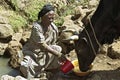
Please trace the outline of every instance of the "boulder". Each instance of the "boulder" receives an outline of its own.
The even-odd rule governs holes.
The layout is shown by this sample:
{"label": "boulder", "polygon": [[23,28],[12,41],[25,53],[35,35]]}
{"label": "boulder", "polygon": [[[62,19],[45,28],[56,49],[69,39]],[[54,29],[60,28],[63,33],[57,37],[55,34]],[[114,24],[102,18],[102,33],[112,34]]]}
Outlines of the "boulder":
{"label": "boulder", "polygon": [[14,40],[13,42],[13,40],[8,43],[8,47],[6,49],[7,54],[6,52],[6,54],[11,56],[9,56],[10,58],[9,65],[13,67],[14,68],[18,68],[20,66],[20,62],[21,62],[23,58],[23,54],[21,50],[22,48],[21,42],[20,44],[19,41]]}
{"label": "boulder", "polygon": [[108,48],[108,54],[107,55],[112,58],[115,59],[120,59],[120,40],[116,41],[115,41],[110,45],[112,46]]}
{"label": "boulder", "polygon": [[12,40],[18,41],[19,42],[20,41],[22,37],[22,33],[15,33],[14,35],[13,33]]}
{"label": "boulder", "polygon": [[28,40],[31,34],[31,32],[29,31],[25,31],[27,32],[23,32],[22,37],[20,41],[23,46]]}
{"label": "boulder", "polygon": [[78,39],[77,33],[78,35],[81,30],[82,32],[82,27],[81,27],[74,23],[74,21],[70,18],[73,16],[69,15],[68,17],[67,15],[64,19],[64,22],[61,29],[64,29],[62,30],[58,30],[60,31],[59,40],[58,38],[58,43],[62,48],[63,51],[61,51],[65,54],[68,54],[70,51],[74,49],[74,40]]}
{"label": "boulder", "polygon": [[0,24],[0,39],[4,39],[9,40],[12,38],[13,33],[14,33],[11,25],[7,24]]}

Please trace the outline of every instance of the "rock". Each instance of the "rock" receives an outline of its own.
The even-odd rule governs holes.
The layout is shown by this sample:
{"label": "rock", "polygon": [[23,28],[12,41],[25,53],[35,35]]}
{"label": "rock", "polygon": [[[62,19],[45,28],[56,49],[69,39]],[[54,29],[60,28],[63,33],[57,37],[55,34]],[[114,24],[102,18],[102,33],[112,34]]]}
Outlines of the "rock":
{"label": "rock", "polygon": [[9,42],[8,45],[7,49],[11,56],[12,55],[13,55],[17,53],[17,51],[21,50],[22,48],[22,46],[20,42],[15,40],[13,40]]}
{"label": "rock", "polygon": [[89,2],[89,6],[88,4],[89,8],[93,8],[97,6],[99,3],[99,1],[97,0],[90,0]]}
{"label": "rock", "polygon": [[[57,43],[61,46],[63,51],[62,51],[64,54],[68,54],[70,51],[74,49],[74,40],[76,39],[72,39],[73,37],[72,36],[76,35],[76,37],[78,33],[79,35],[79,31],[82,31],[82,28],[79,26],[75,24],[73,20],[71,20],[71,15],[67,16],[63,19],[66,19],[63,21],[65,21],[62,26],[63,27],[65,27],[61,29],[65,29],[61,31],[59,37],[58,41],[60,41]],[[71,37],[72,37],[72,38],[71,39]]]}
{"label": "rock", "polygon": [[16,0],[17,6],[18,8],[22,10],[29,4],[29,0]]}
{"label": "rock", "polygon": [[98,53],[107,55],[109,46],[108,44],[103,44],[99,50]]}
{"label": "rock", "polygon": [[[73,19],[72,21],[71,18],[72,16],[70,14],[68,17],[67,15],[64,19],[64,22],[62,26],[64,27],[64,29],[61,33],[61,34],[65,34],[66,32],[66,35],[63,36],[67,36],[64,38],[67,38],[71,36],[75,33],[77,33],[78,35],[79,31],[82,31],[84,29],[82,27],[74,23]],[[67,33],[68,33],[69,34],[67,34]],[[60,34],[60,36],[61,36],[61,35]]]}
{"label": "rock", "polygon": [[9,21],[8,20],[6,17],[0,16],[0,24],[8,24]]}
{"label": "rock", "polygon": [[22,37],[20,41],[23,46],[28,40],[31,34],[31,32],[29,31],[25,31],[27,32],[23,32]]}
{"label": "rock", "polygon": [[1,80],[14,80],[14,77],[7,75],[3,75],[1,78]]}
{"label": "rock", "polygon": [[[15,77],[8,75],[3,75],[0,80],[27,80],[29,79],[23,78],[25,77],[19,76],[19,75]],[[47,79],[34,78],[30,78],[29,80],[47,80]]]}
{"label": "rock", "polygon": [[4,53],[8,45],[7,43],[0,43],[0,55],[4,55]]}
{"label": "rock", "polygon": [[18,41],[20,41],[22,37],[22,33],[15,33],[14,35],[13,33],[12,40],[20,42]]}
{"label": "rock", "polygon": [[74,16],[77,20],[79,18],[81,21],[82,19],[86,14],[85,9],[82,9],[82,6],[77,6],[74,10]]}
{"label": "rock", "polygon": [[95,59],[93,63],[93,69],[92,67],[91,71],[105,71],[114,70],[120,67],[119,63],[120,65],[120,60],[118,59],[112,59],[108,56],[103,54],[98,54]]}
{"label": "rock", "polygon": [[7,24],[0,24],[0,38],[2,38],[6,39],[10,37],[12,37],[13,33],[14,33],[11,25]]}
{"label": "rock", "polygon": [[106,70],[112,70],[114,68],[110,66],[112,65],[108,65],[108,62],[112,62],[112,59],[107,56],[103,54],[98,54],[95,59],[93,63],[93,69],[92,67],[91,71],[95,71]]}
{"label": "rock", "polygon": [[72,15],[69,15],[64,18],[64,22],[62,26],[63,26],[67,27],[64,29],[69,30],[70,29],[75,31],[80,32],[78,31],[82,28],[76,24],[75,23],[71,18],[72,18]]}
{"label": "rock", "polygon": [[7,75],[3,75],[0,80],[28,80],[23,77],[21,76],[12,77],[14,76]]}
{"label": "rock", "polygon": [[21,62],[23,58],[23,54],[21,50],[22,48],[22,46],[20,42],[15,40],[13,40],[8,43],[8,47],[6,49],[6,56],[10,55],[9,56],[10,58],[9,65],[13,67],[14,68],[18,68],[20,66],[20,62]]}
{"label": "rock", "polygon": [[22,51],[17,51],[17,53],[11,56],[10,60],[9,61],[9,65],[14,68],[19,68],[20,66],[21,61],[22,61],[24,56],[23,55]]}
{"label": "rock", "polygon": [[114,42],[110,45],[112,46],[108,48],[108,54],[107,55],[113,59],[120,59],[120,41],[119,40]]}
{"label": "rock", "polygon": [[16,76],[14,80],[28,80],[24,78],[25,77],[20,76]]}

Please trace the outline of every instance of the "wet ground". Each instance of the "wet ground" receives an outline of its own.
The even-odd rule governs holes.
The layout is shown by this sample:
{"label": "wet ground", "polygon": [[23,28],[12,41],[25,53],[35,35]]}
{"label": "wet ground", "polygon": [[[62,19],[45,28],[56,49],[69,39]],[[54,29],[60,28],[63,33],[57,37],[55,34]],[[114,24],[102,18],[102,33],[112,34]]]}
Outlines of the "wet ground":
{"label": "wet ground", "polygon": [[9,72],[13,69],[9,67],[7,63],[9,59],[10,58],[6,58],[0,57],[0,76],[3,76],[1,75],[9,73]]}
{"label": "wet ground", "polygon": [[8,64],[9,58],[4,57],[0,57],[0,78],[2,75],[6,75],[6,74],[10,75],[15,76],[19,74],[19,71],[8,66]]}

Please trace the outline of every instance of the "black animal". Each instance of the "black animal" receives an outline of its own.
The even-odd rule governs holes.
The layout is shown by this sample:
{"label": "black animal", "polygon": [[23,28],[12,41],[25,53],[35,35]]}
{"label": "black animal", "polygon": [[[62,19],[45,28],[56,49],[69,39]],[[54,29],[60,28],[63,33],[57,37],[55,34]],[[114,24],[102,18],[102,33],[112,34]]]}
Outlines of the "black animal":
{"label": "black animal", "polygon": [[[93,62],[96,56],[95,54],[96,54],[100,46],[98,45],[98,41],[101,45],[105,43],[111,44],[115,38],[116,40],[120,35],[120,0],[100,0],[99,4],[95,12],[91,18],[89,23],[85,26],[84,30],[79,34],[79,40],[75,41],[75,51],[76,51],[79,62],[80,67],[81,71],[87,71],[89,69],[89,65]],[[96,36],[97,40],[95,38]],[[95,36],[94,34],[95,32]]]}

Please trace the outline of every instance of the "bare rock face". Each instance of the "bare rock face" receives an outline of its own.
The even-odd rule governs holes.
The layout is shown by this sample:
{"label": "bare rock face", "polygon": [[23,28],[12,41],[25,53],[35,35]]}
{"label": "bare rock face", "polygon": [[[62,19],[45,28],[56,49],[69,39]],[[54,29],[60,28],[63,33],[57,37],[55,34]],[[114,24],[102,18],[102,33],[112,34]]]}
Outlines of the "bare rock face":
{"label": "bare rock face", "polygon": [[13,33],[12,40],[17,41],[19,42],[22,38],[22,33],[15,33],[14,35]]}
{"label": "bare rock face", "polygon": [[6,17],[0,16],[0,24],[8,24],[8,19]]}
{"label": "bare rock face", "polygon": [[[80,32],[78,31],[82,29],[81,26],[77,25],[73,19],[72,21],[72,15],[69,15],[64,18],[64,22],[62,26],[65,26],[66,27],[65,30],[70,30]],[[77,13],[76,14],[77,16]]]}
{"label": "bare rock face", "polygon": [[22,10],[25,6],[26,7],[29,2],[29,0],[15,0],[18,2],[16,2],[18,7]]}
{"label": "bare rock face", "polygon": [[21,62],[23,58],[23,54],[21,50],[22,49],[22,45],[17,41],[10,41],[8,44],[8,45],[7,49],[6,49],[9,54],[10,55],[11,55],[9,63],[11,67],[12,66],[14,68],[18,68],[20,66],[20,62]]}
{"label": "bare rock face", "polygon": [[65,40],[68,39],[72,36],[76,34],[79,34],[79,31],[82,31],[83,28],[80,26],[76,24],[75,23],[71,18],[72,16],[70,14],[68,17],[67,15],[64,19],[64,22],[62,26],[63,27],[64,27],[62,31],[60,33],[60,40],[64,40],[63,39]]}
{"label": "bare rock face", "polygon": [[14,68],[19,68],[20,66],[21,61],[22,61],[24,56],[23,55],[22,51],[17,51],[17,53],[11,56],[9,63],[10,66]]}
{"label": "bare rock face", "polygon": [[22,49],[22,45],[17,41],[11,41],[8,43],[8,47],[7,48],[10,54],[11,55],[17,54],[16,53],[16,52]]}
{"label": "bare rock face", "polygon": [[71,15],[68,16],[67,15],[64,19],[65,22],[63,23],[62,27],[65,27],[61,29],[64,29],[62,30],[58,30],[61,31],[59,36],[59,40],[57,41],[59,41],[59,45],[62,47],[63,53],[67,54],[68,52],[69,54],[69,50],[70,51],[75,47],[73,46],[74,44],[75,37],[73,40],[71,37],[80,33],[78,32],[83,29],[79,26],[75,24],[73,20],[71,20]]}
{"label": "bare rock face", "polygon": [[9,22],[7,18],[0,15],[0,39],[3,38],[1,39],[5,38],[4,39],[11,37],[12,37],[13,33],[14,33],[11,25],[8,24],[8,22]]}
{"label": "bare rock face", "polygon": [[8,24],[0,24],[0,38],[1,40],[0,41],[3,42],[2,39],[3,40],[3,39],[7,41],[4,41],[5,42],[10,41],[14,32],[13,31],[12,27]]}
{"label": "bare rock face", "polygon": [[110,45],[112,46],[110,48],[109,46],[108,52],[108,56],[114,59],[120,59],[120,40],[116,41]]}

